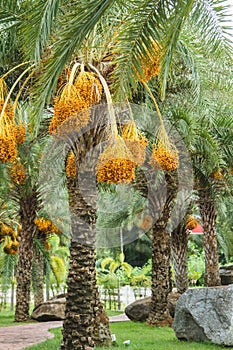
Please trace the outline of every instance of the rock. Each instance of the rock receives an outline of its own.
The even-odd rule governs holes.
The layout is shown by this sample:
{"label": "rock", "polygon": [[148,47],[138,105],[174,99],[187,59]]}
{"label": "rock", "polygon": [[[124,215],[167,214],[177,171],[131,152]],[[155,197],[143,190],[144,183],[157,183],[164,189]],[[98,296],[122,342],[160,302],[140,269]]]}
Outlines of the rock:
{"label": "rock", "polygon": [[222,285],[226,285],[233,284],[233,265],[228,265],[220,267],[220,273],[221,283]]}
{"label": "rock", "polygon": [[[150,308],[151,297],[147,297],[142,299],[137,300],[130,304],[125,308],[125,313],[130,320],[135,321],[146,321],[146,318],[147,320],[149,314]],[[169,310],[171,317],[174,317],[175,310],[176,304],[177,301],[180,296],[180,294],[175,292],[171,292],[168,297],[168,302]]]}
{"label": "rock", "polygon": [[147,297],[142,299],[137,300],[130,304],[125,308],[125,313],[130,320],[135,321],[145,321],[147,318],[149,314],[149,309],[150,305],[151,297]]}
{"label": "rock", "polygon": [[178,339],[183,340],[202,342],[207,340],[213,343],[226,346],[233,346],[233,284],[228,286],[199,288],[191,289],[182,294],[177,303],[173,325],[174,330]]}
{"label": "rock", "polygon": [[36,320],[40,322],[49,321],[60,320],[64,320],[65,318],[65,309],[66,299],[65,294],[62,294],[57,296],[42,303],[35,307],[32,313],[31,318]]}

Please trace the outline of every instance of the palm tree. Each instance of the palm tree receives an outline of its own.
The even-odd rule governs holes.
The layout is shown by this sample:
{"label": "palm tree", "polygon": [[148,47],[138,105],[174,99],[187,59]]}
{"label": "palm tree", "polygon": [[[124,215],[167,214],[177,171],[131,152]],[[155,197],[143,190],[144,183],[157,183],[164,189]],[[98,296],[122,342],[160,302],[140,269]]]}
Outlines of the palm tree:
{"label": "palm tree", "polygon": [[[169,313],[168,306],[168,295],[172,290],[170,261],[171,259],[171,246],[170,235],[167,229],[167,225],[170,218],[172,208],[178,192],[178,183],[177,172],[173,170],[173,173],[165,173],[166,185],[166,191],[167,191],[165,203],[159,217],[154,224],[152,230],[153,230],[152,243],[152,290],[150,310],[147,323],[153,326],[171,326],[172,319]],[[160,200],[157,197],[156,202]],[[154,212],[157,213],[156,207]]]}
{"label": "palm tree", "polygon": [[[33,241],[36,231],[36,226],[34,222],[39,208],[39,194],[37,186],[36,173],[38,170],[38,164],[40,160],[41,144],[37,143],[35,135],[30,134],[26,127],[27,114],[26,109],[21,109],[21,114],[16,115],[16,119],[18,123],[16,127],[18,131],[17,148],[18,155],[16,159],[4,166],[6,170],[7,180],[3,189],[5,193],[14,205],[15,212],[17,212],[19,220],[21,226],[20,239],[16,277],[17,284],[16,291],[16,301],[15,320],[18,322],[27,320],[29,316],[30,290],[31,282],[31,276],[33,249]],[[28,126],[31,123],[29,119]]]}
{"label": "palm tree", "polygon": [[[72,235],[70,249],[70,265],[67,283],[68,287],[68,295],[67,293],[65,320],[63,326],[63,340],[61,349],[65,350],[75,346],[76,349],[88,347],[93,348],[95,344],[110,344],[110,334],[108,321],[100,300],[96,281],[95,258],[95,238],[96,210],[86,202],[79,186],[78,177],[74,178],[67,176],[67,185],[69,197],[69,205],[71,216],[71,225]],[[94,132],[90,129],[84,134],[74,139],[72,147],[74,152],[74,146],[78,155],[77,164],[77,174],[79,174],[78,169],[82,161],[87,162],[87,177],[84,181],[88,181],[88,172],[95,171],[95,163],[93,166],[93,160],[88,159],[88,151],[104,140],[106,136],[101,127],[97,127]],[[92,204],[95,199],[91,198]]]}
{"label": "palm tree", "polygon": [[[71,233],[70,252],[70,265],[67,282],[68,290],[66,302],[66,317],[63,327],[63,341],[62,348],[68,349],[72,346],[77,348],[89,346],[94,346],[94,344],[108,344],[110,340],[109,322],[107,317],[100,302],[96,281],[95,260],[95,238],[96,210],[94,207],[96,198],[94,193],[90,192],[90,198],[87,202],[83,192],[83,187],[80,187],[80,176],[82,180],[81,183],[87,189],[89,189],[89,180],[95,169],[96,155],[90,153],[98,144],[106,139],[105,124],[104,126],[93,123],[87,127],[77,131],[76,127],[77,123],[76,117],[71,117],[64,123],[55,136],[53,147],[48,146],[48,151],[42,163],[42,167],[46,178],[43,179],[45,186],[44,191],[47,192],[46,189],[51,182],[56,182],[57,178],[51,174],[51,170],[57,169],[57,165],[51,166],[52,159],[59,160],[61,155],[60,150],[65,150],[67,159],[66,162],[66,171],[68,168],[68,155],[71,148],[76,160],[76,164],[72,172],[67,171],[67,177],[66,181],[67,187],[69,204]],[[91,121],[96,112],[94,108],[90,116]],[[54,151],[58,151],[56,159],[51,155]],[[103,117],[106,112],[100,107]],[[46,176],[50,176],[50,182],[49,184]],[[59,180],[61,184],[61,173],[59,173]],[[89,193],[85,189],[85,195]],[[72,329],[72,336],[70,332]]]}
{"label": "palm tree", "polygon": [[[221,93],[222,89],[222,84],[227,84],[229,91],[231,87],[230,79],[223,82],[216,76],[220,66],[216,62],[212,64],[214,68],[210,76],[203,72],[200,88],[205,90],[195,105],[190,106],[190,101],[188,96],[184,98],[185,93],[171,113],[174,123],[179,130],[179,134],[184,136],[188,148],[194,165],[195,188],[199,196],[198,202],[202,218],[202,222],[204,229],[204,243],[206,270],[205,275],[206,286],[220,285],[216,228],[217,204],[221,202],[220,200],[223,194],[228,195],[232,190],[231,178],[229,174],[231,159],[232,118],[229,112],[229,99],[227,93],[225,96],[225,106],[221,105],[224,98]],[[214,85],[215,99],[212,99],[212,89]],[[186,104],[186,111],[183,107],[179,107],[179,103]],[[208,88],[210,78],[212,82],[211,87],[211,92]],[[212,111],[210,116],[208,111]]]}

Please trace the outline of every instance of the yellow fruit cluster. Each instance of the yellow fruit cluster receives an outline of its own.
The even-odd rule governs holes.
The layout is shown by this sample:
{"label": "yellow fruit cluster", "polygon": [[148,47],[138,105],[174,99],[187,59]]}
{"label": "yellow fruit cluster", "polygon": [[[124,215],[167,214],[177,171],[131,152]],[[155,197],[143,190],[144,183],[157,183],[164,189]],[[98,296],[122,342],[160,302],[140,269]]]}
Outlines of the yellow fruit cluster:
{"label": "yellow fruit cluster", "polygon": [[13,182],[19,185],[23,184],[26,178],[26,173],[24,167],[21,162],[16,162],[11,165],[10,174],[10,176]]}
{"label": "yellow fruit cluster", "polygon": [[54,116],[51,121],[49,128],[50,134],[54,133],[60,125],[70,117],[76,117],[78,121],[75,125],[75,128],[78,129],[83,127],[88,124],[90,118],[90,114],[89,107],[99,102],[101,98],[102,92],[102,86],[98,78],[92,73],[82,71],[75,80],[71,83],[66,83],[61,89],[58,93],[54,101]]}
{"label": "yellow fruit cluster", "polygon": [[223,180],[224,178],[224,174],[222,170],[220,169],[215,171],[214,171],[213,175],[214,179],[219,180]]}
{"label": "yellow fruit cluster", "polygon": [[4,246],[3,251],[7,254],[13,255],[11,254],[17,254],[18,252],[19,242],[16,240],[11,240],[9,243]]}
{"label": "yellow fruit cluster", "polygon": [[15,237],[16,234],[13,228],[10,226],[0,221],[0,236],[6,236],[4,235]]}
{"label": "yellow fruit cluster", "polygon": [[[16,254],[18,251],[19,243],[18,238],[19,240],[19,237],[16,231],[10,226],[0,221],[0,237],[10,236],[10,241],[5,245],[3,249],[6,254]],[[2,238],[1,241],[2,241],[6,238]]]}
{"label": "yellow fruit cluster", "polygon": [[143,163],[145,159],[146,153],[146,146],[148,145],[148,141],[138,130],[134,122],[135,121],[131,121],[129,122],[123,126],[122,132],[122,136],[124,140],[127,147],[132,154],[133,158],[134,163],[135,162],[136,166],[141,166]]}
{"label": "yellow fruit cluster", "polygon": [[[82,110],[88,107],[87,103],[79,96],[78,91],[74,87],[70,90],[66,87],[61,96],[57,96],[54,101],[54,115],[50,123],[49,130],[50,134],[54,133],[59,126],[70,117],[75,116]],[[83,113],[80,122],[80,127],[85,126],[89,121],[89,115],[88,111],[84,111],[87,113]]]}
{"label": "yellow fruit cluster", "polygon": [[20,124],[15,126],[15,139],[17,144],[23,144],[25,142],[26,138],[26,129],[25,124],[24,126],[21,122]]}
{"label": "yellow fruit cluster", "polygon": [[[8,118],[11,123],[14,119],[14,111],[12,106],[8,103],[6,106],[5,111],[4,109],[5,116],[6,114]],[[0,113],[2,110],[5,102],[4,100],[0,100]]]}
{"label": "yellow fruit cluster", "polygon": [[0,159],[2,163],[11,162],[12,162],[16,159],[17,155],[17,146],[15,140],[15,138],[10,135],[5,135],[1,133],[0,136]]}
{"label": "yellow fruit cluster", "polygon": [[177,169],[179,165],[179,159],[178,152],[176,148],[170,149],[166,149],[165,147],[161,146],[154,146],[149,163],[156,169],[160,167],[163,170],[169,172]]}
{"label": "yellow fruit cluster", "polygon": [[122,136],[124,139],[128,139],[134,141],[139,141],[142,145],[146,147],[148,145],[148,141],[146,137],[142,135],[143,134],[139,132],[134,122],[135,121],[131,121],[127,123],[123,126],[122,132]]}
{"label": "yellow fruit cluster", "polygon": [[133,160],[136,166],[140,167],[143,163],[145,159],[146,155],[146,147],[141,144],[140,141],[136,141],[128,140],[126,138],[125,143],[126,145],[129,150],[132,154],[133,158]]}
{"label": "yellow fruit cluster", "polygon": [[70,152],[67,158],[66,165],[66,173],[68,177],[70,177],[75,178],[76,176],[76,162],[75,157],[73,152]]}
{"label": "yellow fruit cluster", "polygon": [[198,221],[191,215],[190,214],[187,218],[185,228],[188,230],[193,230],[198,225]]}
{"label": "yellow fruit cluster", "polygon": [[37,226],[39,230],[45,234],[54,233],[59,234],[60,232],[58,228],[57,228],[55,224],[54,224],[49,220],[42,217],[35,219],[34,222]]}
{"label": "yellow fruit cluster", "polygon": [[120,159],[114,158],[116,159],[109,160],[105,162],[98,166],[97,175],[97,181],[99,182],[103,182],[119,184],[124,184],[129,183],[133,181],[135,177],[135,165],[131,160],[125,159]]}
{"label": "yellow fruit cluster", "polygon": [[158,45],[154,40],[153,42],[153,50],[152,54],[148,54],[148,58],[143,58],[142,63],[142,68],[144,76],[142,77],[140,77],[142,81],[147,82],[154,76],[159,74],[160,66],[160,53],[161,51]]}
{"label": "yellow fruit cluster", "polygon": [[110,183],[121,184],[130,183],[135,177],[135,164],[133,160],[133,156],[127,148],[123,139],[118,136],[114,141],[112,140],[105,148],[103,152],[100,156],[98,160],[97,167],[97,182],[105,182]]}
{"label": "yellow fruit cluster", "polygon": [[[18,125],[15,124],[14,117],[14,112],[13,107],[9,104],[7,104],[1,117],[0,122],[0,161],[3,163],[12,162],[16,159],[17,155],[17,143],[21,144],[25,141],[26,135],[26,130],[25,126],[21,123]],[[0,100],[0,112],[1,114],[4,104],[4,100]]]}
{"label": "yellow fruit cluster", "polygon": [[74,85],[77,89],[79,94],[84,101],[87,101],[90,106],[96,104],[100,101],[102,94],[102,86],[98,77],[96,77],[94,73],[83,71],[78,76],[74,84]]}
{"label": "yellow fruit cluster", "polygon": [[46,239],[45,244],[45,248],[46,250],[50,250],[50,244]]}

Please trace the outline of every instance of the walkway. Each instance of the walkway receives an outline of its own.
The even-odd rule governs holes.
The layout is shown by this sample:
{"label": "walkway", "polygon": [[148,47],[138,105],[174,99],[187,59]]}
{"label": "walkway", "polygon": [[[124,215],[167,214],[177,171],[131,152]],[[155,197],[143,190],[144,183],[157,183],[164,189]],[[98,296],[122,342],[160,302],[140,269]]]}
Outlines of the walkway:
{"label": "walkway", "polygon": [[[5,327],[0,328],[0,350],[21,350],[32,345],[45,341],[47,339],[54,337],[53,333],[47,331],[52,328],[62,327],[62,321],[54,321],[52,322],[44,322],[28,324],[24,325],[20,325]],[[120,322],[129,320],[125,314],[109,317],[110,322]]]}

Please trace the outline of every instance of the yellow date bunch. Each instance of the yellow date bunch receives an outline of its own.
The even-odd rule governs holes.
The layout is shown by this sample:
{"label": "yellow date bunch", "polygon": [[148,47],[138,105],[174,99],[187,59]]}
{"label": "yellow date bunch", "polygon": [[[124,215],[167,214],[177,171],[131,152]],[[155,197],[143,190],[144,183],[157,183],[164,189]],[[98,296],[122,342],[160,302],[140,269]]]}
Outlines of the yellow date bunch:
{"label": "yellow date bunch", "polygon": [[135,177],[135,164],[133,160],[133,157],[131,153],[127,148],[123,139],[119,135],[115,140],[111,140],[109,144],[105,148],[103,152],[100,156],[97,163],[97,182],[103,182],[119,184],[124,184],[132,182]]}
{"label": "yellow date bunch", "polygon": [[186,221],[185,229],[186,228],[188,230],[193,230],[198,225],[198,221],[193,217],[195,216],[189,215],[188,214]]}
{"label": "yellow date bunch", "polygon": [[147,57],[143,56],[142,62],[141,64],[143,73],[143,77],[139,77],[141,81],[147,82],[153,77],[159,74],[160,68],[160,64],[161,50],[157,42],[153,40],[152,41],[152,48],[150,54],[147,50]]}
{"label": "yellow date bunch", "polygon": [[3,163],[12,162],[16,159],[17,155],[17,144],[21,144],[25,142],[26,134],[26,129],[22,122],[17,126],[14,119],[14,110],[12,106],[11,106],[9,102],[3,112],[3,108],[5,101],[0,99],[0,116],[1,114],[0,121],[0,161]]}
{"label": "yellow date bunch", "polygon": [[9,174],[11,179],[15,184],[22,185],[24,182],[26,178],[26,171],[24,167],[20,161],[15,161],[15,162],[11,164],[9,170]]}
{"label": "yellow date bunch", "polygon": [[3,251],[7,254],[16,254],[18,253],[19,241],[19,235],[11,226],[0,221],[0,242],[6,241],[5,242],[5,246],[4,244]]}
{"label": "yellow date bunch", "polygon": [[49,131],[52,135],[62,123],[71,117],[76,117],[76,123],[75,128],[79,129],[87,125],[90,120],[90,114],[89,107],[99,102],[101,98],[102,90],[102,86],[98,78],[92,73],[83,71],[78,74],[77,78],[73,78],[72,82],[70,80],[58,90],[57,94],[54,100],[54,115],[50,122]]}
{"label": "yellow date bunch", "polygon": [[76,162],[75,157],[73,152],[71,151],[68,156],[66,162],[66,175],[69,177],[75,178],[76,176]]}
{"label": "yellow date bunch", "polygon": [[56,225],[50,220],[43,217],[39,217],[34,220],[34,222],[37,226],[39,231],[40,231],[45,234],[48,234],[53,233],[60,234],[60,232]]}
{"label": "yellow date bunch", "polygon": [[155,145],[152,150],[150,161],[151,166],[155,168],[155,169],[160,167],[161,169],[165,171],[170,172],[177,169],[179,165],[179,157],[178,152],[176,148],[172,148],[168,149],[162,145],[158,145],[158,146]]}
{"label": "yellow date bunch", "polygon": [[132,120],[124,125],[122,131],[122,136],[125,142],[126,146],[132,154],[134,162],[135,162],[136,166],[141,166],[143,163],[145,159],[146,153],[146,146],[148,145],[148,141],[145,136],[141,135],[143,134],[138,131],[134,121]]}

